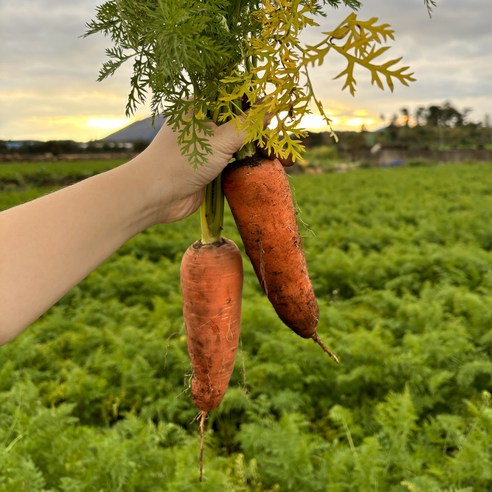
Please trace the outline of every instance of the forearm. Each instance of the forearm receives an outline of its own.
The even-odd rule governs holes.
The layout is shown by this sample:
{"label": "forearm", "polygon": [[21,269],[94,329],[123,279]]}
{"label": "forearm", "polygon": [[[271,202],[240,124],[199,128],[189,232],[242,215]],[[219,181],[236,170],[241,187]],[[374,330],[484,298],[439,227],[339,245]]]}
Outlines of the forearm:
{"label": "forearm", "polygon": [[243,143],[245,135],[238,133],[234,122],[214,127],[214,135],[211,139],[212,149],[206,164],[195,171],[181,152],[176,135],[170,127],[164,125],[149,146],[139,155],[127,164],[41,198],[0,213],[0,344],[11,340],[56,302],[126,241],[144,229],[155,224],[177,221],[194,212],[202,200],[204,186],[218,175]]}
{"label": "forearm", "polygon": [[146,194],[145,176],[141,175],[133,161],[120,167],[38,199],[0,213],[0,344],[13,338],[51,306],[131,237],[156,222],[157,207]]}

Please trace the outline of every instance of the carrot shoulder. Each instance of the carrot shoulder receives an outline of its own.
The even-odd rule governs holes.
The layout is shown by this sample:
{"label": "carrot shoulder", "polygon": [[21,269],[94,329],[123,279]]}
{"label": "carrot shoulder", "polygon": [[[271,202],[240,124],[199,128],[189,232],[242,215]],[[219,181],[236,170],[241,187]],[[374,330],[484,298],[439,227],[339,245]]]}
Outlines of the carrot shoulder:
{"label": "carrot shoulder", "polygon": [[318,305],[309,275],[305,256],[297,223],[296,214],[288,179],[280,160],[257,157],[229,165],[223,173],[223,189],[242,239],[246,252],[250,259],[262,288],[282,321],[302,338],[311,338],[318,343],[337,361],[337,357],[323,345],[317,333],[319,314]]}

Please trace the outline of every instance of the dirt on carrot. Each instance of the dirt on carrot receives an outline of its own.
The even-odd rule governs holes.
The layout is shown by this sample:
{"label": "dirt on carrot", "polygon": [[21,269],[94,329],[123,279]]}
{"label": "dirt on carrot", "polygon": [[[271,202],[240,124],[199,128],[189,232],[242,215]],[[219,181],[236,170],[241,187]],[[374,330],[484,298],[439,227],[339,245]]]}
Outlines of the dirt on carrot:
{"label": "dirt on carrot", "polygon": [[192,383],[192,397],[195,404],[201,411],[211,411],[219,405],[226,391],[234,366],[240,332],[241,306],[243,271],[240,251],[232,241],[224,239],[220,244],[205,245],[198,241],[189,247],[183,257],[181,267],[181,286],[183,301],[183,312],[187,335],[188,350],[193,370]]}
{"label": "dirt on carrot", "polygon": [[194,404],[200,411],[200,428],[201,434],[200,457],[200,482],[202,479],[203,471],[204,424],[208,413],[219,405],[225,395],[234,367],[240,334],[243,274],[241,253],[234,242],[224,238],[219,243],[207,244],[197,241],[186,250],[181,263],[181,287],[183,303],[183,313],[187,336],[187,346],[192,368],[191,394]]}
{"label": "dirt on carrot", "polygon": [[229,165],[223,173],[223,190],[232,212],[247,254],[250,259],[262,288],[282,321],[302,338],[311,338],[338,362],[338,358],[323,344],[317,333],[319,314],[318,305],[309,275],[307,264],[297,223],[296,214],[289,182],[283,166],[279,160],[257,156]]}

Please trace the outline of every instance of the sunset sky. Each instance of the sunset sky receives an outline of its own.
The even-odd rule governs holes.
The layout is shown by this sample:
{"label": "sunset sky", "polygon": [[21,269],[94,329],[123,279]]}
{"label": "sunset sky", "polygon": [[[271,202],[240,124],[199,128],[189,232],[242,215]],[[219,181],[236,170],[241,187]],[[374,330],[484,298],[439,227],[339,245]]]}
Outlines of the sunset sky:
{"label": "sunset sky", "polygon": [[[81,37],[101,0],[0,0],[0,140],[34,139],[38,140],[63,139],[86,141],[101,138],[135,120],[149,116],[148,106],[141,108],[133,120],[126,119],[124,113],[130,72],[123,68],[110,80],[96,82],[99,69],[105,58],[104,49],[110,46],[109,40],[101,36]],[[358,14],[362,20],[374,16],[395,28],[396,38],[388,54],[392,58],[403,56],[403,63],[411,67],[417,79],[409,88],[397,84],[394,93],[374,88],[364,72],[358,71],[358,91],[355,97],[341,90],[341,81],[332,79],[343,67],[342,60],[330,55],[325,64],[312,72],[318,95],[332,119],[335,130],[360,129],[362,124],[371,130],[381,127],[404,107],[412,113],[419,107],[450,101],[458,110],[473,109],[468,118],[475,122],[484,122],[487,115],[492,116],[492,5],[492,0],[438,0],[432,18],[428,16],[423,0],[367,0]],[[326,7],[327,16],[319,30],[331,30],[351,12],[346,8],[332,9]],[[308,128],[320,128],[320,119],[313,115],[305,123]],[[306,40],[320,39],[316,30],[306,34]]]}

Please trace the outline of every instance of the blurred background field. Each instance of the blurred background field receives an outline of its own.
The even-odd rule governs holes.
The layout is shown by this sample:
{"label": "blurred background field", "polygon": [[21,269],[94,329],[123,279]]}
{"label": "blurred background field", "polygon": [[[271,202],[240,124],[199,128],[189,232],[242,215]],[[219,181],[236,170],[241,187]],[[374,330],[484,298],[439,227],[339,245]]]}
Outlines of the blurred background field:
{"label": "blurred background field", "polygon": [[[0,491],[192,491],[361,491],[484,492],[492,489],[492,205],[492,166],[486,162],[439,165],[432,161],[387,167],[351,166],[338,173],[340,161],[328,147],[306,155],[309,172],[291,175],[309,267],[320,305],[320,335],[343,361],[339,368],[311,342],[296,337],[278,319],[262,293],[246,258],[241,346],[233,379],[223,404],[207,420],[204,485],[198,483],[199,428],[189,392],[190,371],[179,291],[179,264],[182,253],[199,236],[199,221],[196,215],[180,223],[155,227],[133,238],[16,340],[0,348]],[[0,165],[0,209],[10,207],[121,163],[122,160]],[[230,214],[226,211],[225,234],[242,246]]]}

